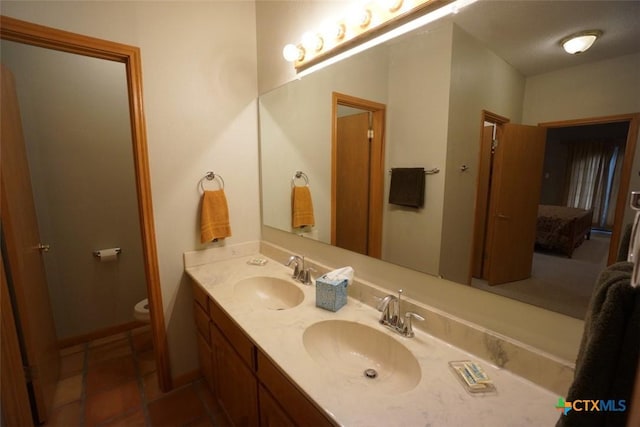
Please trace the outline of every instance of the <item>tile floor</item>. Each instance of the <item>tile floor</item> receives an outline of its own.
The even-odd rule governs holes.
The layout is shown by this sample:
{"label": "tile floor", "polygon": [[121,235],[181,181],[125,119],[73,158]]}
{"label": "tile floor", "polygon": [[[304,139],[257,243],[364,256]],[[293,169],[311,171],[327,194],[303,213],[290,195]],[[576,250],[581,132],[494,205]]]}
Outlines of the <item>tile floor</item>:
{"label": "tile floor", "polygon": [[157,381],[156,370],[150,331],[147,326],[61,350],[61,378],[57,387],[53,412],[46,426],[64,427],[127,426],[171,427],[178,426],[226,426],[226,421],[212,395],[201,379],[167,393],[160,391]]}

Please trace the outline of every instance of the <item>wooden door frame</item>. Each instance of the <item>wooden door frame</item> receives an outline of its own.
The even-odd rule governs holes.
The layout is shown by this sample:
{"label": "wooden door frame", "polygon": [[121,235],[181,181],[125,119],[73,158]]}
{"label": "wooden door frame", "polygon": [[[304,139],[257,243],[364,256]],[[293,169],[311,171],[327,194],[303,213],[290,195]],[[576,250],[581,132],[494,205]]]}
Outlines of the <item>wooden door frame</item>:
{"label": "wooden door frame", "polygon": [[640,121],[640,113],[625,114],[560,121],[538,123],[538,126],[546,127],[547,129],[556,128],[625,122],[629,123],[620,182],[616,204],[614,219],[614,225],[611,237],[607,265],[614,263],[617,258],[619,242],[621,238],[625,208],[627,204],[629,193],[629,187]]}
{"label": "wooden door frame", "polygon": [[151,326],[159,386],[164,391],[169,391],[172,387],[168,349],[162,300],[155,234],[145,123],[143,105],[141,56],[139,47],[126,45],[73,33],[23,21],[0,15],[0,39],[86,56],[118,62],[125,64],[127,80],[136,183],[144,263],[150,309]]}
{"label": "wooden door frame", "polygon": [[332,132],[331,145],[331,244],[336,246],[336,216],[337,208],[336,204],[337,184],[337,139],[338,105],[346,106],[372,112],[373,116],[372,125],[374,133],[372,144],[370,163],[369,208],[368,245],[368,255],[377,258],[381,258],[382,253],[382,218],[384,187],[385,147],[385,140],[384,136],[385,128],[386,106],[380,103],[336,92],[332,92],[332,119],[331,128]]}
{"label": "wooden door frame", "polygon": [[[472,280],[474,272],[474,266],[478,257],[483,257],[488,232],[487,227],[487,218],[490,196],[490,183],[491,167],[492,159],[489,151],[489,161],[488,170],[484,167],[483,156],[488,154],[483,148],[483,138],[484,122],[490,122],[495,123],[498,128],[505,123],[510,123],[510,119],[486,110],[482,110],[480,121],[480,137],[478,153],[478,171],[476,177],[476,181],[477,185],[474,206],[474,236],[467,283],[470,284]],[[484,196],[481,195],[484,188],[488,189]]]}

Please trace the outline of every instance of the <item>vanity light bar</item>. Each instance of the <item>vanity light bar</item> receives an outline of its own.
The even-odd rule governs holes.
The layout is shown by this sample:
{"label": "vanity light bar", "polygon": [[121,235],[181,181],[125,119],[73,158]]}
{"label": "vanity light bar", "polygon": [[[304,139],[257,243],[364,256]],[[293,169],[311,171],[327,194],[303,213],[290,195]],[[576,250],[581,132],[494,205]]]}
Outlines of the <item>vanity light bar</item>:
{"label": "vanity light bar", "polygon": [[287,61],[293,62],[297,72],[306,74],[374,46],[392,38],[397,37],[419,27],[453,13],[457,13],[461,8],[475,2],[476,0],[376,0],[353,8],[340,21],[317,32],[306,32],[299,44],[287,44],[283,50],[283,55]]}

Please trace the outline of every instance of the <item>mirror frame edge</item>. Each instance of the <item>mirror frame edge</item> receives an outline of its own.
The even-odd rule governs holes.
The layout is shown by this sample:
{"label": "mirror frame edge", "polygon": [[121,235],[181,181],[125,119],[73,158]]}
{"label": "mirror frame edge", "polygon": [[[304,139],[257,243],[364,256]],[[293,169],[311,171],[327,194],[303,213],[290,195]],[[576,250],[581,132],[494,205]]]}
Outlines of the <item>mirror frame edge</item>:
{"label": "mirror frame edge", "polygon": [[146,133],[143,105],[142,86],[142,67],[140,49],[136,47],[82,35],[0,15],[0,39],[76,54],[123,63],[126,69],[134,160],[136,175],[136,190],[138,197],[138,209],[144,258],[148,298],[151,307],[150,314],[152,335],[157,367],[158,382],[162,391],[166,392],[172,389],[172,381],[161,291],[154,222]]}

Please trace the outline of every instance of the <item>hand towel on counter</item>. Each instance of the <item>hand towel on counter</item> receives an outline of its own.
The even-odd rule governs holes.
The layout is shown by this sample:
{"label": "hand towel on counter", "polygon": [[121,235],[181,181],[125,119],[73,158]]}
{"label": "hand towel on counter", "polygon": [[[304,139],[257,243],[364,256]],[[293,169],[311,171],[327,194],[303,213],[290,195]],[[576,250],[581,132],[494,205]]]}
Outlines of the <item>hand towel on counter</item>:
{"label": "hand towel on counter", "polygon": [[315,224],[313,205],[310,190],[308,186],[293,186],[291,195],[292,203],[292,227],[297,228],[307,226],[314,226]]}
{"label": "hand towel on counter", "polygon": [[[574,378],[565,400],[569,402],[580,400],[588,400],[615,401],[617,410],[601,411],[583,411],[571,410],[565,415],[560,415],[556,427],[585,426],[625,426],[629,412],[640,352],[640,288],[633,288],[630,284],[633,264],[628,262],[620,262],[612,265],[603,271],[596,282],[586,315],[584,329],[576,364]],[[621,410],[620,400],[625,400],[626,410]]]}
{"label": "hand towel on counter", "polygon": [[205,243],[232,236],[230,227],[227,200],[223,189],[211,191],[205,191],[202,197],[201,218],[201,243]]}
{"label": "hand towel on counter", "polygon": [[423,207],[424,203],[425,183],[425,172],[424,168],[391,168],[391,178],[389,194],[389,203],[399,205],[410,207],[419,208]]}

